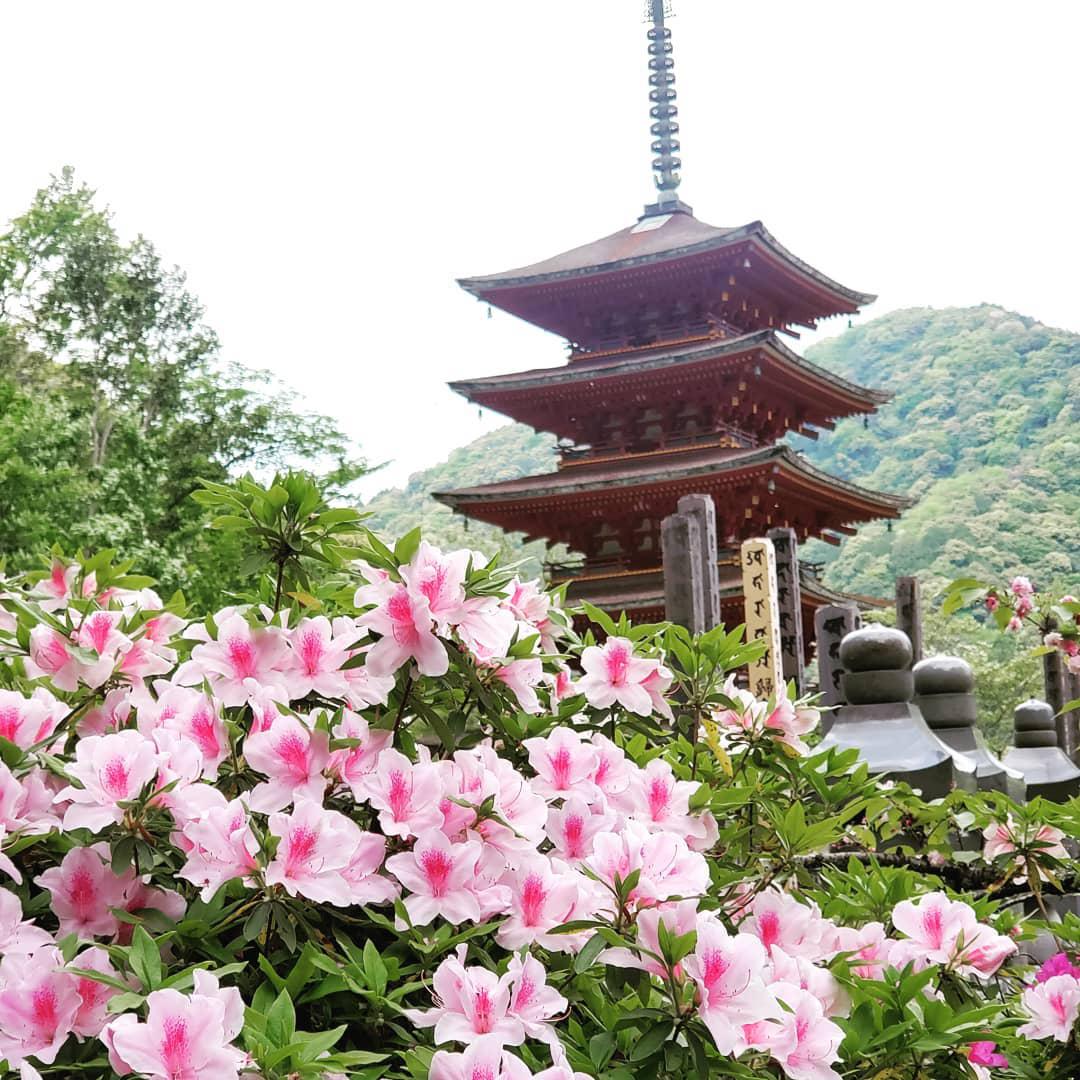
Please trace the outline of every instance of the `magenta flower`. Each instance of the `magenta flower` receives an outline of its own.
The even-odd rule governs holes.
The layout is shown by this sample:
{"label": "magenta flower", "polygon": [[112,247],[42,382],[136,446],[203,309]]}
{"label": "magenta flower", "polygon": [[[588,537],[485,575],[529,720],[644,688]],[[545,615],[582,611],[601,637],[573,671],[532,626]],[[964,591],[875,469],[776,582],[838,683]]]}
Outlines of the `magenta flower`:
{"label": "magenta flower", "polygon": [[1068,954],[1064,952],[1059,952],[1045,961],[1036,973],[1035,978],[1037,982],[1044,982],[1057,975],[1069,975],[1074,978],[1080,980],[1080,968],[1073,964]]}
{"label": "magenta flower", "polygon": [[248,802],[253,810],[264,813],[277,812],[296,800],[305,799],[321,803],[327,784],[323,771],[329,761],[329,738],[325,732],[313,730],[294,716],[280,714],[273,719],[269,729],[246,737],[243,754],[250,766],[267,776],[268,780],[259,784],[250,792]]}
{"label": "magenta flower", "polygon": [[81,783],[82,787],[67,786],[56,797],[57,802],[70,801],[64,816],[64,831],[81,828],[96,832],[123,819],[123,808],[118,804],[138,798],[142,790],[157,774],[159,755],[154,743],[137,731],[125,730],[107,735],[86,737],[76,744],[76,761],[68,767],[68,774]]}
{"label": "magenta flower", "polygon": [[440,916],[453,925],[482,920],[478,899],[471,887],[480,851],[479,842],[452,843],[440,830],[433,829],[418,837],[412,851],[394,855],[386,860],[386,867],[410,892],[404,903],[410,919],[415,925],[425,925]]}
{"label": "magenta flower", "polygon": [[977,1041],[969,1044],[968,1060],[974,1065],[978,1065],[987,1068],[1007,1068],[1009,1063],[1005,1055],[996,1052],[996,1043],[992,1041]]}

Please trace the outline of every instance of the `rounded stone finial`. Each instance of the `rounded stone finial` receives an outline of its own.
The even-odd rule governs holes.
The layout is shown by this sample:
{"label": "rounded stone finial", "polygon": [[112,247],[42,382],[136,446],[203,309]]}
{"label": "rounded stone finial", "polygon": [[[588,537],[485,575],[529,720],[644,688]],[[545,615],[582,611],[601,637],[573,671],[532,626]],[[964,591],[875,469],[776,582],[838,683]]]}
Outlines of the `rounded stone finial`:
{"label": "rounded stone finial", "polygon": [[1029,699],[1014,709],[1014,730],[1013,745],[1019,748],[1057,747],[1057,733],[1053,709],[1047,703],[1034,699]]}
{"label": "rounded stone finial", "polygon": [[854,631],[844,637],[839,648],[839,656],[842,667],[848,672],[903,670],[908,669],[912,659],[912,647],[909,638],[901,630],[877,625],[870,625]]}
{"label": "rounded stone finial", "polygon": [[1016,731],[1056,731],[1053,709],[1050,705],[1037,699],[1032,698],[1017,706],[1014,712],[1014,726]]}
{"label": "rounded stone finial", "polygon": [[969,694],[973,692],[975,682],[974,673],[970,665],[960,657],[946,656],[933,656],[920,661],[913,666],[915,691],[918,696],[945,694]]}

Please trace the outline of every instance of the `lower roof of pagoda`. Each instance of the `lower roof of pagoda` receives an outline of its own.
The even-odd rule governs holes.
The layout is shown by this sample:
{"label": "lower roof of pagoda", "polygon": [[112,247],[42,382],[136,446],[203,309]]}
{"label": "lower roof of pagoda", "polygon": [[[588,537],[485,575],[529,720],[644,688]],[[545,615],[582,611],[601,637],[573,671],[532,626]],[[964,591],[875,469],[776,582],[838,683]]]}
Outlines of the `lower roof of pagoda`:
{"label": "lower roof of pagoda", "polygon": [[627,516],[662,516],[673,511],[680,496],[697,493],[713,495],[719,515],[734,508],[758,507],[778,525],[785,524],[785,506],[797,503],[803,510],[805,535],[826,535],[826,531],[881,517],[894,518],[912,502],[905,497],[868,490],[819,470],[788,446],[775,446],[747,449],[715,447],[636,454],[555,472],[433,494],[437,500],[471,517],[532,536],[574,544],[584,521]]}
{"label": "lower roof of pagoda", "polygon": [[719,228],[700,221],[688,212],[682,211],[645,218],[616,233],[533,264],[491,275],[459,279],[459,285],[477,298],[580,344],[603,336],[597,321],[604,312],[629,311],[653,300],[694,296],[711,306],[725,289],[754,326],[814,325],[815,320],[833,315],[854,313],[876,298],[840,285],[784,248],[759,221],[732,228]]}
{"label": "lower roof of pagoda", "polygon": [[470,401],[492,409],[535,428],[576,440],[582,437],[583,419],[593,413],[639,402],[655,405],[674,398],[703,403],[710,392],[717,394],[724,375],[754,371],[746,399],[766,407],[774,407],[792,417],[791,427],[825,425],[842,416],[872,412],[891,399],[891,394],[862,387],[800,357],[768,330],[730,338],[618,350],[602,357],[589,357],[560,366],[451,382],[450,387]]}

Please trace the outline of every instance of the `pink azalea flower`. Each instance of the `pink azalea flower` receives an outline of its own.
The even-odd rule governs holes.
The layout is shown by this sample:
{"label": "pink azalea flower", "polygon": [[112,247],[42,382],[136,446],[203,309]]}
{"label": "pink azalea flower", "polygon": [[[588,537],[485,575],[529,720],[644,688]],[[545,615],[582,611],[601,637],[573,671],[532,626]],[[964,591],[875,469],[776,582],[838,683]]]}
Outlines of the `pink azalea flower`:
{"label": "pink azalea flower", "polygon": [[24,954],[33,954],[38,950],[54,943],[50,934],[29,920],[24,920],[21,902],[17,896],[9,891],[0,889],[0,956],[19,953]]}
{"label": "pink azalea flower", "polygon": [[[159,912],[172,922],[180,922],[187,910],[186,900],[177,892],[149,885],[149,874],[137,879],[129,872],[129,878],[124,895],[122,909],[132,914],[149,910]],[[134,928],[130,922],[121,922],[116,940],[121,944],[130,944]]]}
{"label": "pink azalea flower", "polygon": [[818,726],[820,715],[818,710],[805,707],[796,707],[787,697],[782,697],[776,706],[764,719],[764,729],[775,736],[776,740],[789,746],[800,755],[807,755],[809,748],[800,737],[812,731]]}
{"label": "pink azalea flower", "polygon": [[615,817],[611,813],[596,812],[579,796],[573,795],[565,799],[561,808],[551,808],[548,812],[546,835],[551,841],[557,854],[571,863],[583,860],[592,854],[594,835],[614,829]]}
{"label": "pink azalea flower", "polygon": [[623,750],[601,733],[595,732],[591,735],[590,742],[597,755],[595,770],[590,778],[606,799],[612,800],[621,805],[631,783],[633,772]]}
{"label": "pink azalea flower", "polygon": [[698,896],[706,893],[709,883],[708,863],[701,854],[690,850],[682,838],[670,833],[648,833],[637,822],[631,822],[617,832],[600,833],[595,837],[593,855],[586,861],[589,868],[604,882],[614,888],[616,877],[623,881],[635,870],[641,871],[637,885],[631,890],[629,898],[640,906],[647,906],[665,900]]}
{"label": "pink azalea flower", "polygon": [[417,836],[441,825],[444,817],[439,805],[443,797],[443,787],[437,766],[429,763],[414,764],[397,750],[386,749],[379,754],[376,769],[360,778],[356,788],[359,797],[367,800],[379,813],[380,827],[385,835],[406,837]]}
{"label": "pink azalea flower", "polygon": [[1021,1006],[1032,1020],[1017,1029],[1017,1034],[1029,1039],[1053,1038],[1063,1043],[1068,1043],[1080,1012],[1080,983],[1069,974],[1051,976],[1047,981],[1037,983],[1024,991],[1021,998]]}
{"label": "pink azalea flower", "polygon": [[890,954],[890,962],[899,968],[912,961],[919,970],[931,964],[950,965],[961,974],[991,975],[1007,957],[1016,952],[1016,945],[1011,939],[978,922],[972,908],[963,902],[949,900],[942,892],[925,894],[916,901],[900,901],[893,910],[892,923],[907,938],[895,943]]}
{"label": "pink azalea flower", "polygon": [[76,761],[68,766],[68,774],[81,783],[82,787],[67,786],[56,797],[56,801],[70,801],[64,816],[64,831],[81,828],[96,832],[123,819],[123,811],[119,803],[136,799],[142,790],[154,777],[158,768],[159,756],[153,742],[136,730],[125,731],[82,739],[76,745]]}
{"label": "pink azalea flower", "polygon": [[550,1022],[568,1009],[568,1000],[546,982],[546,970],[541,962],[532,955],[526,953],[512,955],[507,971],[510,993],[509,1014],[521,1022],[528,1037],[542,1040],[551,1045],[558,1041]]}
{"label": "pink azalea flower", "polygon": [[543,838],[548,812],[547,804],[541,795],[534,791],[532,784],[506,760],[498,755],[490,745],[486,744],[476,748],[475,752],[483,763],[489,778],[494,781],[495,807],[499,815],[528,847],[535,849]]}
{"label": "pink azalea flower", "polygon": [[772,986],[777,983],[787,984],[808,992],[819,1002],[825,1016],[848,1016],[851,1004],[850,998],[836,978],[828,968],[819,966],[802,957],[791,957],[778,947],[774,947],[770,954],[772,969],[768,983]]}
{"label": "pink azalea flower", "polygon": [[329,761],[329,738],[325,732],[313,730],[294,716],[278,714],[268,730],[247,736],[244,745],[244,756],[250,766],[267,776],[268,780],[257,785],[249,794],[249,805],[253,810],[264,813],[277,812],[296,800],[305,799],[321,803],[327,784],[323,771]]}
{"label": "pink azalea flower", "polygon": [[59,938],[74,932],[82,938],[116,935],[120,925],[112,910],[125,907],[125,896],[129,881],[113,873],[108,862],[108,848],[101,843],[87,847],[74,847],[65,855],[59,866],[48,869],[36,878],[35,883],[50,892],[50,907],[59,921]]}
{"label": "pink azalea flower", "polygon": [[457,619],[456,628],[458,636],[477,662],[486,665],[499,658],[505,657],[513,641],[517,625],[512,614],[502,606],[496,597],[476,597],[466,600]]}
{"label": "pink azalea flower", "polygon": [[297,627],[285,636],[289,651],[289,660],[283,668],[284,681],[290,700],[298,700],[314,692],[326,698],[341,697],[348,689],[348,680],[341,668],[349,656],[350,648],[360,636],[353,623],[336,619],[334,627],[325,616],[301,619]]}
{"label": "pink azalea flower", "polygon": [[283,631],[279,626],[251,626],[245,617],[234,609],[227,609],[216,615],[217,638],[198,644],[193,648],[190,660],[180,666],[173,678],[178,685],[195,685],[208,681],[215,696],[225,707],[241,706],[262,689],[280,682],[283,677],[278,667],[285,654]]}
{"label": "pink azalea flower", "polygon": [[102,735],[112,731],[117,731],[126,726],[133,708],[132,689],[127,687],[110,690],[106,695],[104,701],[88,710],[77,723],[76,731],[80,739],[92,735]]}
{"label": "pink azalea flower", "polygon": [[131,639],[119,630],[123,617],[123,613],[115,610],[98,610],[87,613],[81,621],[75,636],[76,643],[81,647],[97,654],[99,658],[110,660],[110,668],[115,665],[117,654],[126,652],[131,646]]}
{"label": "pink azalea flower", "polygon": [[184,838],[189,844],[187,861],[177,875],[201,889],[201,899],[208,903],[223,883],[239,877],[247,884],[251,884],[250,876],[257,868],[258,842],[248,823],[247,808],[241,800],[236,799],[224,805],[211,807],[194,820],[183,823],[181,831]]}
{"label": "pink azalea flower", "polygon": [[[109,1019],[108,1001],[120,991],[100,981],[72,972],[80,1002],[72,1022],[72,1030],[79,1037],[97,1037]],[[71,968],[93,971],[117,979],[122,977],[112,964],[108,954],[104,949],[94,946],[79,953],[72,962]]]}
{"label": "pink azalea flower", "polygon": [[849,960],[853,974],[866,979],[880,979],[885,968],[890,966],[890,953],[893,942],[886,936],[883,924],[879,922],[871,922],[858,929],[841,928],[838,952],[851,953]]}
{"label": "pink azalea flower", "polygon": [[78,688],[83,666],[70,651],[68,640],[56,630],[40,623],[30,631],[29,655],[24,662],[27,676],[31,679],[46,677],[57,690],[72,692]]}
{"label": "pink azalea flower", "polygon": [[828,926],[816,905],[801,903],[789,894],[770,888],[757,894],[750,906],[749,914],[739,925],[740,932],[750,933],[758,937],[769,952],[775,947],[781,948],[788,956],[805,958],[812,961],[823,957],[827,950],[823,945],[823,938]]}
{"label": "pink azalea flower", "polygon": [[55,558],[51,566],[50,575],[37,583],[30,594],[36,598],[41,597],[40,606],[44,611],[53,612],[63,609],[73,594],[74,585],[80,571],[78,563],[67,565]]}
{"label": "pink azalea flower", "polygon": [[695,951],[684,960],[684,969],[697,985],[700,999],[699,1012],[721,1054],[738,1054],[748,1048],[743,1026],[752,1025],[775,1015],[779,1011],[774,998],[765,987],[762,977],[768,963],[764,947],[756,937],[741,933],[731,936],[712,915],[701,915],[698,921],[698,937]]}
{"label": "pink azalea flower", "polygon": [[499,976],[480,966],[465,967],[466,945],[457,949],[457,955],[444,960],[435,971],[432,981],[436,1007],[429,1010],[405,1009],[405,1014],[413,1024],[422,1028],[434,1027],[434,1040],[437,1045],[448,1042],[472,1043],[480,1036],[489,1035],[498,1039],[501,1045],[519,1045],[525,1041],[526,1034],[521,1018],[509,1014],[510,998],[510,975]]}
{"label": "pink azalea flower", "polygon": [[495,672],[495,678],[507,686],[514,695],[522,711],[533,714],[538,714],[543,710],[534,688],[543,681],[543,672],[541,660],[534,658],[526,658],[512,661],[497,668]]}
{"label": "pink azalea flower", "polygon": [[516,576],[508,586],[507,595],[503,603],[511,612],[517,621],[536,632],[548,621],[551,599],[539,586],[535,580],[523,582]]}
{"label": "pink azalea flower", "polygon": [[389,676],[409,660],[415,661],[421,674],[433,677],[443,676],[450,666],[445,647],[433,631],[433,619],[427,597],[413,592],[403,584],[387,581],[359,588],[356,595],[357,607],[375,602],[377,607],[358,618],[357,625],[382,635],[367,653],[366,666],[374,676]]}
{"label": "pink azalea flower", "polygon": [[[1043,855],[1066,861],[1069,857],[1063,843],[1065,833],[1049,825],[1021,826],[1010,815],[1004,823],[993,822],[982,832],[985,840],[983,857],[988,863],[1000,856],[1015,853],[1019,845],[1036,856]],[[1022,858],[1017,861],[1022,872],[1013,880],[1022,881],[1026,878]]]}
{"label": "pink azalea flower", "polygon": [[[356,740],[358,745],[331,752],[326,771],[348,785],[357,799],[364,798],[358,789],[362,778],[374,770],[380,754],[391,742],[392,732],[388,730],[371,730],[365,718],[349,709],[343,709],[339,723],[333,729],[333,738]],[[311,715],[312,720],[319,716],[320,710],[314,710]]]}
{"label": "pink azalea flower", "polygon": [[1029,578],[1025,576],[1015,576],[1009,584],[1010,591],[1017,597],[1031,597],[1034,593],[1034,588]]}
{"label": "pink azalea flower", "polygon": [[109,1051],[110,1065],[122,1076],[134,1071],[152,1080],[236,1080],[246,1056],[230,1044],[243,1025],[243,1005],[234,989],[235,1002],[224,992],[203,982],[206,993],[199,993],[201,971],[196,973],[196,991],[188,996],[171,989],[154,991],[147,997],[148,1019],[141,1023],[133,1013],[126,1013],[106,1025],[100,1036]]}
{"label": "pink azalea flower", "polygon": [[58,724],[68,715],[69,707],[56,699],[50,691],[43,687],[39,687],[28,697],[11,690],[0,690],[0,736],[14,743],[24,750],[47,739],[55,731]]}
{"label": "pink azalea flower", "polygon": [[[639,658],[634,655],[632,641],[612,635],[602,646],[589,646],[582,653],[581,664],[585,673],[576,685],[580,693],[584,693],[590,704],[597,709],[607,709],[617,703],[627,710],[641,716],[650,716],[655,705],[649,689],[642,684],[659,669],[658,661]],[[654,683],[654,691],[661,685]]]}
{"label": "pink azalea flower", "polygon": [[58,948],[45,948],[33,956],[22,954],[6,955],[0,963],[0,1049],[10,1066],[18,1066],[28,1055],[45,1064],[51,1064],[69,1035],[81,1003],[75,979],[63,970],[63,959]]}
{"label": "pink azalea flower", "polygon": [[670,670],[664,665],[658,663],[640,684],[648,693],[652,707],[652,711],[662,716],[670,722],[674,722],[674,715],[670,706],[664,695],[668,692],[674,677]]}
{"label": "pink azalea flower", "polygon": [[[625,948],[612,948],[604,951],[600,958],[603,962],[615,966],[646,971],[660,978],[667,978],[667,967],[659,958],[662,954],[659,939],[659,924],[663,923],[670,937],[678,937],[697,930],[697,900],[683,900],[642,910],[636,915],[637,942],[643,952],[638,952]],[[675,965],[675,976],[682,976],[682,965]]]}
{"label": "pink azalea flower", "polygon": [[386,868],[412,893],[403,900],[410,919],[415,925],[425,925],[440,916],[453,925],[469,921],[481,921],[481,912],[477,897],[470,887],[480,852],[480,844],[476,841],[454,844],[439,830],[433,829],[418,837],[412,851],[393,855],[386,860]]}
{"label": "pink azalea flower", "polygon": [[1073,964],[1068,954],[1060,951],[1045,961],[1036,973],[1035,978],[1038,983],[1045,982],[1050,978],[1059,975],[1069,975],[1074,978],[1080,980],[1080,968]]}
{"label": "pink azalea flower", "polygon": [[21,780],[15,777],[8,767],[0,761],[0,825],[7,831],[37,835],[60,829],[60,818],[53,811],[52,805],[56,794],[57,779],[37,768],[24,775]]}
{"label": "pink azalea flower", "polygon": [[526,739],[523,744],[528,752],[529,762],[538,775],[531,784],[535,792],[550,800],[576,794],[591,803],[598,795],[598,788],[589,777],[597,770],[598,754],[592,745],[583,741],[579,732],[567,727],[557,727],[547,737]]}
{"label": "pink azalea flower", "polygon": [[[533,1075],[521,1060],[505,1050],[503,1043],[497,1035],[487,1035],[473,1040],[463,1053],[436,1052],[430,1064],[429,1080],[533,1080]],[[545,1076],[545,1080],[556,1080],[556,1078]]]}
{"label": "pink azalea flower", "polygon": [[840,1075],[830,1066],[839,1059],[839,1047],[843,1037],[843,1031],[824,1015],[821,1002],[811,993],[796,986],[778,983],[770,987],[775,996],[787,1006],[787,1010],[778,1010],[775,1018],[753,1026],[750,1036],[752,1044],[765,1049],[778,1061],[789,1080],[840,1080]]}
{"label": "pink azalea flower", "polygon": [[269,831],[280,839],[276,854],[266,871],[267,884],[281,884],[291,896],[302,895],[313,901],[341,907],[388,898],[387,882],[375,878],[373,871],[365,872],[366,867],[379,868],[385,848],[384,837],[364,833],[349,817],[308,800],[298,800],[291,815],[276,813],[269,816]]}
{"label": "pink azalea flower", "polygon": [[668,830],[684,837],[705,831],[699,820],[690,816],[690,800],[700,785],[694,782],[677,780],[670,765],[657,757],[632,776],[629,797],[632,806],[631,815],[652,830]]}
{"label": "pink azalea flower", "polygon": [[462,606],[466,600],[464,582],[471,553],[465,549],[445,554],[422,539],[409,565],[400,568],[401,576],[409,590],[425,598],[431,617],[445,629],[460,620]]}
{"label": "pink azalea flower", "polygon": [[577,875],[560,871],[560,865],[542,855],[535,855],[517,868],[507,872],[502,881],[510,888],[509,916],[500,926],[496,935],[497,941],[506,949],[515,950],[526,944],[544,940],[552,929],[570,920],[570,914],[579,899],[579,879]]}

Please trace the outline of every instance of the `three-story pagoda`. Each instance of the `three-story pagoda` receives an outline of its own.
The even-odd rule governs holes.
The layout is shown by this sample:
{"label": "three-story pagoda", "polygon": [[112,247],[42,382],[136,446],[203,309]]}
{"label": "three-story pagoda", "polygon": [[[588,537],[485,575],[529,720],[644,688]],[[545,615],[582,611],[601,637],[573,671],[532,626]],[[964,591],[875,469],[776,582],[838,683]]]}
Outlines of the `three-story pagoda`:
{"label": "three-story pagoda", "polygon": [[[799,357],[782,339],[833,315],[853,314],[875,297],[843,287],[789,252],[757,221],[730,229],[700,222],[676,194],[680,180],[670,36],[662,0],[652,0],[650,31],[653,167],[658,196],[636,223],[614,234],[528,266],[459,282],[471,295],[567,339],[571,355],[564,366],[454,382],[451,387],[471,401],[558,437],[558,471],[434,495],[461,514],[564,545],[583,556],[579,564],[552,567],[553,581],[571,579],[570,596],[645,621],[664,617],[659,523],[686,493],[709,493],[716,504],[723,614],[729,624],[741,621],[741,583],[734,549],[742,539],[781,525],[837,545],[860,521],[897,517],[909,500],[866,489],[820,471],[781,440],[791,431],[813,438],[844,416],[873,413],[889,396],[857,385]],[[804,567],[801,591],[806,612],[838,598]]]}

